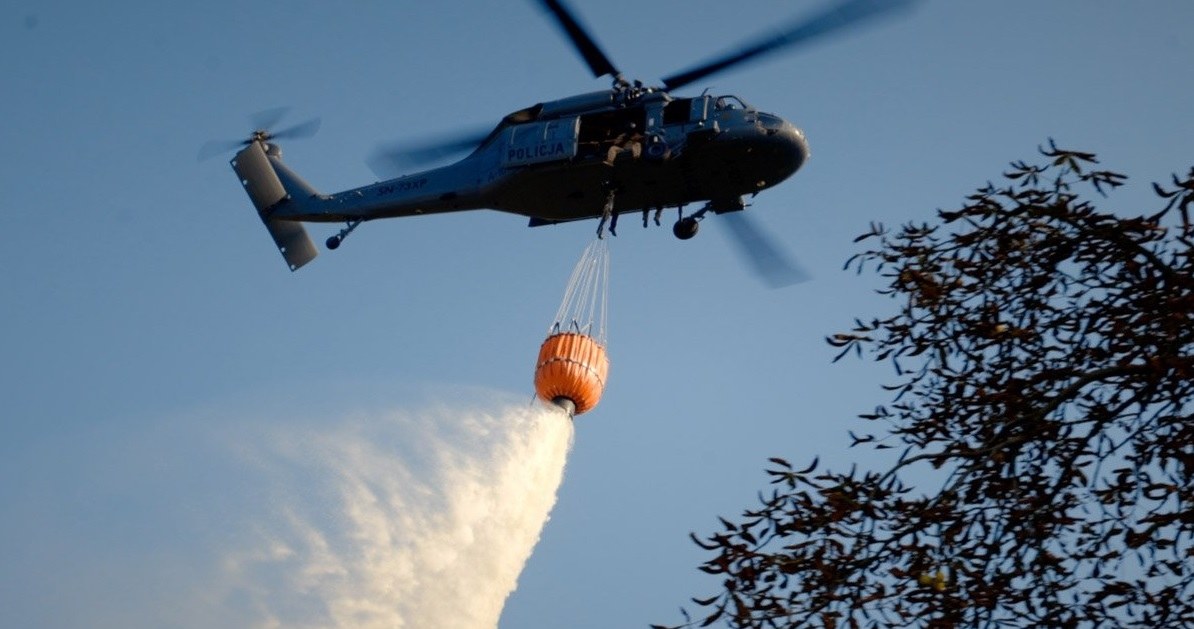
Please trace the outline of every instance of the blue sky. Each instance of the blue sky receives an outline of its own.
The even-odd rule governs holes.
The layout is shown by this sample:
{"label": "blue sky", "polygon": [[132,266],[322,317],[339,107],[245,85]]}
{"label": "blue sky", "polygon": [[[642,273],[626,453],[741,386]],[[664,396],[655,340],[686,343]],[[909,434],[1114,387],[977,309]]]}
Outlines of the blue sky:
{"label": "blue sky", "polygon": [[[269,432],[238,430],[241,421],[333,429],[349,413],[369,408],[419,408],[477,388],[530,398],[535,353],[594,223],[527,229],[522,218],[485,211],[373,223],[296,274],[288,273],[224,158],[195,162],[203,142],[245,136],[250,114],[281,105],[294,107],[289,123],[322,116],[317,137],[284,143],[286,162],[324,192],[373,181],[364,159],[376,145],[486,124],[533,103],[602,88],[535,3],[335,3],[307,0],[189,3],[12,1],[0,8],[0,155],[0,291],[0,393],[5,440],[0,441],[0,625],[88,627],[97,618],[128,625],[120,605],[170,607],[186,572],[202,569],[221,540],[219,511],[271,500],[268,488],[252,484],[232,446]],[[641,230],[630,216],[611,245],[610,382],[600,408],[581,418],[555,509],[503,615],[502,627],[610,627],[676,621],[678,606],[718,585],[694,569],[703,558],[686,533],[714,529],[717,516],[750,507],[768,456],[844,466],[872,455],[845,449],[853,416],[881,402],[888,368],[853,360],[834,365],[823,337],[891,307],[872,292],[879,280],[840,270],[868,223],[927,220],[1047,141],[1099,153],[1105,166],[1132,178],[1101,207],[1126,213],[1152,210],[1149,183],[1194,165],[1192,4],[1186,0],[1129,3],[1107,0],[924,1],[912,12],[691,87],[734,94],[805,129],[813,157],[795,177],[756,198],[750,212],[798,257],[814,279],[784,290],[766,291],[740,264],[714,217],[693,241],[677,242],[666,227]],[[819,4],[793,0],[572,2],[598,40],[624,73],[651,83]],[[197,616],[234,614],[192,602]],[[316,226],[311,233],[319,243],[336,229]]]}

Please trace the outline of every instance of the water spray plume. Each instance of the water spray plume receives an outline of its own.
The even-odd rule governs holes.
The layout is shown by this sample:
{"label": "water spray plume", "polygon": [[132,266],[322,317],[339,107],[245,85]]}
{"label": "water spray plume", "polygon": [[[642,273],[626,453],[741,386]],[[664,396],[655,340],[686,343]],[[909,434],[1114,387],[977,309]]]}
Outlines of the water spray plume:
{"label": "water spray plume", "polygon": [[361,418],[329,434],[281,435],[282,451],[269,457],[266,464],[281,485],[273,521],[256,525],[262,532],[251,549],[225,556],[225,578],[234,582],[236,595],[251,597],[255,626],[493,629],[555,501],[572,438],[572,425],[558,409],[515,403],[499,411],[442,408],[413,415],[397,414]]}

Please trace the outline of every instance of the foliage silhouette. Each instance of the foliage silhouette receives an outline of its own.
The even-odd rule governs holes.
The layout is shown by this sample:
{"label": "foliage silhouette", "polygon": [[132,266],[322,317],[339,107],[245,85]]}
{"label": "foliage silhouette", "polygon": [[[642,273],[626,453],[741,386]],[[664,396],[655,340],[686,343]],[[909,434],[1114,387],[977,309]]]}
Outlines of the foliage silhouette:
{"label": "foliage silhouette", "polygon": [[[1173,627],[1194,625],[1194,230],[1189,216],[1194,199],[1194,170],[1166,185],[1154,184],[1161,210],[1130,219],[1098,211],[1082,194],[1106,194],[1124,182],[1124,175],[1099,169],[1095,154],[1059,149],[1051,140],[1040,164],[1013,162],[1001,185],[987,184],[955,211],[939,211],[939,224],[909,224],[893,232],[878,224],[857,240],[877,244],[847,261],[848,268],[880,274],[899,309],[895,316],[856,322],[852,330],[827,339],[840,353],[872,356],[896,365],[891,403],[863,416],[879,427],[875,434],[851,435],[855,447],[898,448],[895,463],[883,471],[819,471],[816,460],[801,469],[776,457],[767,471],[773,487],[736,521],[722,520],[725,530],[692,540],[713,555],[699,569],[724,579],[721,592],[693,600],[699,609],[683,627],[722,623],[735,628],[809,627]],[[933,478],[931,489],[916,489],[904,478]]]}

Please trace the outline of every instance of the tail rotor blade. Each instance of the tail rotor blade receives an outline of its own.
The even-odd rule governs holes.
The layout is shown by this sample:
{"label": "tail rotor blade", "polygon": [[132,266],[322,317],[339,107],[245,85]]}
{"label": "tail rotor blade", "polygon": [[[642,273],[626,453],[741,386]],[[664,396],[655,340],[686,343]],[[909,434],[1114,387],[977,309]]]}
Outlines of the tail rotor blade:
{"label": "tail rotor blade", "polygon": [[287,139],[308,138],[314,136],[318,131],[321,125],[321,118],[314,118],[279,131],[270,133],[269,137],[273,139]]}
{"label": "tail rotor blade", "polygon": [[268,130],[277,126],[285,117],[292,108],[288,106],[281,106],[257,112],[253,114],[249,118],[254,130]]}
{"label": "tail rotor blade", "polygon": [[246,143],[238,139],[237,141],[207,141],[199,150],[197,156],[197,161],[202,162],[210,159],[222,154],[230,152],[239,148]]}
{"label": "tail rotor blade", "polygon": [[860,24],[869,19],[881,16],[911,5],[916,0],[841,0],[820,12],[791,24],[777,33],[749,41],[734,51],[689,70],[675,74],[664,79],[663,83],[666,90],[673,90],[738,65],[755,60],[769,53],[807,42],[821,36],[844,31]]}
{"label": "tail rotor blade", "polygon": [[742,211],[719,215],[729,227],[730,238],[749,267],[770,289],[780,288],[808,280],[810,276],[802,269],[778,246]]}

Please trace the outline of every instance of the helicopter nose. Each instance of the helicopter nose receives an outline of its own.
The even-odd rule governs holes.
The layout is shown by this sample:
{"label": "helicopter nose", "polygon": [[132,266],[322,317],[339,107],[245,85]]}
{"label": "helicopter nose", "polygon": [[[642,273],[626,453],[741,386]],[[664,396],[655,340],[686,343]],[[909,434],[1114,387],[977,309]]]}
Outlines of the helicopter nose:
{"label": "helicopter nose", "polygon": [[782,162],[784,171],[783,178],[790,176],[800,169],[810,156],[810,151],[808,143],[803,131],[791,123],[777,116],[768,115],[768,119],[761,120],[763,127],[777,147],[779,153],[783,155]]}
{"label": "helicopter nose", "polygon": [[795,156],[795,166],[794,170],[798,170],[807,160],[812,155],[806,138],[802,130],[789,123],[785,122],[785,137],[791,143],[793,152]]}
{"label": "helicopter nose", "polygon": [[785,168],[784,178],[796,172],[810,156],[809,146],[803,132],[793,124],[773,114],[758,113],[758,123],[761,130],[770,139],[778,154],[783,156],[781,160]]}

